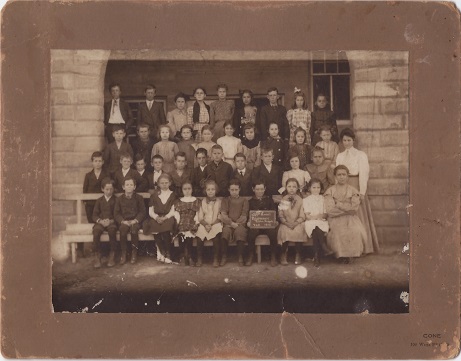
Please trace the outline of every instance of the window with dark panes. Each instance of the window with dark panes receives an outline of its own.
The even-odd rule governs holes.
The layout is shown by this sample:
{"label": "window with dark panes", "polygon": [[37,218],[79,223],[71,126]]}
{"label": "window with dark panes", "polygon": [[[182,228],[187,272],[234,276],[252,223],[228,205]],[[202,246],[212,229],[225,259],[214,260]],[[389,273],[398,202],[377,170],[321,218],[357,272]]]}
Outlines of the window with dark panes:
{"label": "window with dark panes", "polygon": [[350,88],[350,70],[349,63],[344,53],[337,53],[336,57],[332,59],[332,55],[324,56],[323,60],[318,58],[312,61],[312,87],[313,103],[315,103],[318,94],[323,92],[328,98],[331,109],[336,113],[338,121],[346,125],[351,123]]}

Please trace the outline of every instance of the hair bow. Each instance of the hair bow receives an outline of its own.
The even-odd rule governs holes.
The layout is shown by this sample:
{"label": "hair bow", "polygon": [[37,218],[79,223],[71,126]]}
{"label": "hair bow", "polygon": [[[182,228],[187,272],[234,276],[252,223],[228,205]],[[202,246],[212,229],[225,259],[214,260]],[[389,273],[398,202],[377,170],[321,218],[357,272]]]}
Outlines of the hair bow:
{"label": "hair bow", "polygon": [[301,91],[301,89],[296,87],[294,89],[294,93],[302,92]]}

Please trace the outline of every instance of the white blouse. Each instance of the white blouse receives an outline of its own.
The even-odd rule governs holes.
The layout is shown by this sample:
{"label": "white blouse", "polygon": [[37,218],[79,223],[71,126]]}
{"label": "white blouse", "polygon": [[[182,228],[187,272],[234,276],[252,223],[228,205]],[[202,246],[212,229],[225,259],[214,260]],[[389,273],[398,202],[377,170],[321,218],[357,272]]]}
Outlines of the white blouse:
{"label": "white blouse", "polygon": [[303,199],[303,208],[305,213],[310,213],[310,215],[317,215],[326,213],[326,212],[324,204],[324,197],[321,195],[309,195],[309,196]]}
{"label": "white blouse", "polygon": [[233,159],[236,153],[241,152],[242,152],[242,146],[241,141],[240,139],[233,136],[224,136],[219,138],[218,137],[217,144],[220,145],[223,149],[223,155],[225,159]]}
{"label": "white blouse", "polygon": [[279,189],[279,192],[282,193],[286,190],[286,183],[289,178],[294,178],[298,181],[300,189],[304,188],[304,187],[311,179],[311,178],[310,174],[306,171],[299,169],[295,170],[291,169],[293,170],[286,171],[283,173],[282,180],[282,188]]}
{"label": "white blouse", "polygon": [[340,153],[338,155],[336,159],[336,165],[344,165],[348,168],[350,176],[359,176],[359,191],[361,195],[365,195],[367,190],[367,185],[369,177],[369,164],[367,155],[362,151],[358,150],[352,146],[351,148]]}

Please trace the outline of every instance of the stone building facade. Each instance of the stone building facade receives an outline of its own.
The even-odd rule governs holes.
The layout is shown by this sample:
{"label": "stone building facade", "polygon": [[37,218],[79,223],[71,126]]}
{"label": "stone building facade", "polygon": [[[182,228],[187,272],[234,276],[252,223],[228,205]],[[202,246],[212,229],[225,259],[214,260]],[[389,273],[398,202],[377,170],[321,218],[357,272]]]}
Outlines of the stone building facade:
{"label": "stone building facade", "polygon": [[[164,95],[168,95],[167,102],[169,108],[173,107],[173,97],[179,89],[191,92],[194,85],[202,84],[209,87],[208,93],[213,95],[217,81],[216,76],[205,77],[196,84],[188,80],[193,78],[196,67],[170,69],[175,64],[187,64],[184,60],[193,61],[197,64],[208,61],[235,61],[228,79],[219,79],[229,84],[230,92],[236,92],[245,85],[257,81],[257,88],[252,91],[264,93],[268,86],[275,85],[285,94],[285,106],[290,107],[294,85],[311,94],[309,63],[316,57],[314,52],[181,52],[83,50],[52,50],[51,56],[52,179],[52,208],[54,232],[65,229],[66,223],[75,222],[75,202],[63,200],[66,195],[81,193],[84,174],[91,169],[90,157],[92,152],[104,148],[103,127],[103,102],[109,95],[106,84],[115,79],[122,84],[122,96],[143,96],[143,87],[147,81],[154,82]],[[357,147],[368,154],[371,171],[368,190],[380,243],[407,243],[409,228],[407,210],[409,202],[409,134],[408,130],[409,112],[408,91],[409,87],[408,56],[407,52],[387,52],[345,51],[350,67],[351,125],[357,132]],[[263,60],[274,64],[272,73],[260,75],[257,69],[246,68],[239,73],[239,63],[242,59]],[[168,71],[151,74],[141,70],[135,79],[120,71],[119,63],[127,60],[127,73],[148,67],[150,62],[159,62]],[[184,74],[180,88],[174,75],[180,71]],[[276,66],[277,62],[282,64],[279,72]],[[269,79],[267,84],[260,79]]]}

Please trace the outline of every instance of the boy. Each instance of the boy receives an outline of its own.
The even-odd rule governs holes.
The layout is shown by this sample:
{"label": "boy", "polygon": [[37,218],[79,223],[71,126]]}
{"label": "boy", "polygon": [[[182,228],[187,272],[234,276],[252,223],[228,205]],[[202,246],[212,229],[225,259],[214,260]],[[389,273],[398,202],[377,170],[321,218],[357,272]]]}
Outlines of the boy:
{"label": "boy", "polygon": [[234,157],[236,168],[234,171],[233,178],[239,181],[240,185],[240,196],[252,196],[251,183],[251,177],[252,171],[246,167],[246,156],[242,153],[237,153]]}
{"label": "boy", "polygon": [[259,127],[261,131],[261,139],[266,139],[268,136],[268,130],[270,122],[274,122],[278,125],[280,132],[280,136],[288,142],[290,134],[289,124],[286,116],[287,112],[286,108],[283,106],[278,104],[279,94],[277,87],[273,87],[268,89],[267,96],[269,103],[261,108],[261,113],[260,120],[261,126]]}
{"label": "boy", "polygon": [[138,183],[137,192],[148,192],[149,188],[149,181],[152,177],[152,173],[146,170],[146,163],[144,158],[141,154],[137,154],[135,157],[135,166],[136,170],[140,176],[144,179],[144,183]]}
{"label": "boy", "polygon": [[138,233],[141,227],[141,223],[146,216],[146,211],[143,198],[141,195],[135,193],[136,183],[133,178],[126,178],[122,186],[124,191],[122,195],[117,198],[114,211],[115,219],[119,227],[120,235],[121,253],[120,264],[122,265],[126,263],[127,247],[127,236],[129,232],[131,235],[131,243],[132,247],[131,260],[132,265],[137,262],[137,252],[139,240],[139,236]]}
{"label": "boy", "polygon": [[194,168],[191,172],[191,180],[193,188],[193,195],[197,197],[202,197],[206,196],[203,188],[206,180],[205,174],[205,170],[207,166],[208,155],[206,149],[202,148],[198,148],[196,152],[196,158],[198,166]]}
{"label": "boy", "polygon": [[149,171],[153,170],[150,164],[151,153],[153,146],[155,142],[149,138],[149,125],[141,123],[137,125],[137,132],[138,136],[132,141],[130,141],[135,156],[140,154],[144,157],[146,165],[146,169]]}
{"label": "boy", "polygon": [[269,137],[265,141],[261,142],[261,148],[272,149],[274,158],[273,163],[280,167],[282,170],[285,168],[285,164],[288,148],[288,141],[282,139],[279,135],[279,129],[278,125],[274,122],[270,122],[269,127]]}
{"label": "boy", "polygon": [[316,99],[317,99],[315,103],[316,108],[311,114],[311,126],[310,130],[311,140],[311,144],[314,145],[321,141],[320,133],[320,129],[322,125],[329,125],[331,130],[332,140],[337,143],[339,142],[339,134],[336,120],[336,116],[334,112],[327,106],[329,102],[327,96],[321,93],[319,93]]}
{"label": "boy", "polygon": [[183,182],[190,179],[190,170],[186,166],[187,162],[186,161],[186,154],[183,152],[178,152],[175,156],[174,164],[176,169],[170,173],[172,180],[172,184],[171,186],[177,197],[182,197],[182,186]]}
{"label": "boy", "polygon": [[117,170],[114,175],[115,190],[118,194],[123,191],[123,186],[125,179],[131,178],[135,179],[136,183],[140,189],[148,189],[148,182],[135,170],[131,169],[132,162],[132,155],[125,153],[120,156],[121,169]]}
{"label": "boy", "polygon": [[153,168],[152,175],[149,179],[149,190],[153,190],[157,189],[157,182],[160,175],[164,173],[163,168],[163,161],[164,161],[162,156],[158,154],[157,154],[152,157],[152,159],[151,164]]}
{"label": "boy", "polygon": [[331,166],[331,161],[325,159],[323,149],[318,147],[314,147],[312,154],[312,159],[313,163],[306,165],[305,170],[307,170],[311,177],[319,179],[323,185],[323,192],[327,190],[330,186],[334,185],[336,181],[333,173],[333,169]]}
{"label": "boy", "polygon": [[249,205],[248,200],[240,196],[240,182],[236,179],[230,180],[229,189],[230,197],[223,198],[221,208],[221,220],[224,224],[221,240],[221,250],[222,254],[220,266],[225,266],[227,259],[227,248],[229,241],[233,240],[237,243],[238,253],[238,262],[239,266],[244,266],[243,253],[244,244],[247,238],[247,230],[245,226],[248,217]]}
{"label": "boy", "polygon": [[124,130],[128,131],[133,124],[133,119],[131,109],[129,104],[120,99],[121,89],[119,84],[111,84],[109,87],[109,92],[111,93],[112,99],[104,104],[104,114],[105,136],[109,143],[114,142],[113,131],[114,131],[113,127],[116,125],[121,126]]}
{"label": "boy", "polygon": [[225,135],[224,130],[224,122],[232,120],[235,108],[235,104],[233,100],[226,99],[228,88],[227,84],[218,84],[217,89],[218,100],[210,104],[210,126],[214,134],[212,140],[216,143],[217,139]]}
{"label": "boy", "polygon": [[332,136],[331,127],[328,125],[324,125],[320,127],[320,136],[322,140],[315,145],[321,148],[324,150],[324,154],[325,160],[331,161],[331,168],[334,168],[336,165],[336,158],[339,153],[339,147],[337,143],[331,140]]}
{"label": "boy", "polygon": [[266,189],[266,194],[271,196],[274,195],[279,195],[278,190],[281,186],[282,176],[282,170],[276,165],[272,163],[274,157],[272,149],[268,149],[262,148],[262,165],[255,167],[252,173],[252,185],[257,181],[261,180],[264,182]]}
{"label": "boy", "polygon": [[109,259],[107,265],[109,267],[113,267],[115,263],[114,261],[115,255],[117,226],[114,219],[114,214],[116,199],[113,195],[114,191],[114,182],[109,178],[104,178],[101,183],[101,190],[103,191],[104,195],[97,200],[93,211],[92,218],[95,224],[94,223],[92,234],[93,232],[94,262],[94,268],[101,268],[101,246],[100,239],[103,232],[107,231],[109,235],[110,250]]}
{"label": "boy", "polygon": [[154,85],[147,85],[144,92],[146,99],[147,100],[139,105],[137,123],[138,124],[146,123],[150,128],[150,138],[153,140],[157,140],[157,135],[160,124],[166,124],[166,119],[164,111],[164,108],[162,104],[154,101],[154,98],[156,94],[156,89]]}
{"label": "boy", "polygon": [[119,125],[114,125],[112,134],[114,141],[106,146],[103,153],[103,158],[110,176],[113,178],[115,173],[120,167],[120,155],[128,153],[133,158],[133,152],[132,148],[129,143],[122,141],[126,134],[125,129]]}
{"label": "boy", "polygon": [[219,192],[218,190],[217,197],[225,197],[229,196],[228,189],[230,179],[232,178],[233,170],[232,166],[228,163],[223,161],[223,148],[219,145],[213,145],[211,154],[212,160],[205,169],[205,173],[204,175],[205,179],[212,179],[217,183]]}
{"label": "boy", "polygon": [[[83,193],[101,193],[101,182],[104,178],[109,177],[109,173],[104,169],[102,168],[104,164],[103,155],[101,152],[97,151],[92,154],[91,158],[93,170],[89,172],[85,175],[83,187]],[[93,211],[96,201],[90,200],[85,201],[85,210],[87,218],[88,223],[93,223]],[[79,257],[83,257],[84,243],[80,242],[77,245],[77,252]]]}
{"label": "boy", "polygon": [[[263,229],[251,228],[250,221],[246,224],[249,228],[248,237],[248,257],[245,265],[250,266],[252,265],[255,249],[255,240],[258,235],[263,234],[267,235],[270,240],[271,258],[271,266],[276,266],[277,264],[276,252],[277,248],[277,231],[278,221],[274,227],[275,228]],[[254,180],[253,187],[254,197],[249,200],[249,210],[265,210],[276,211],[277,207],[271,196],[265,195],[266,188],[264,180]]]}

